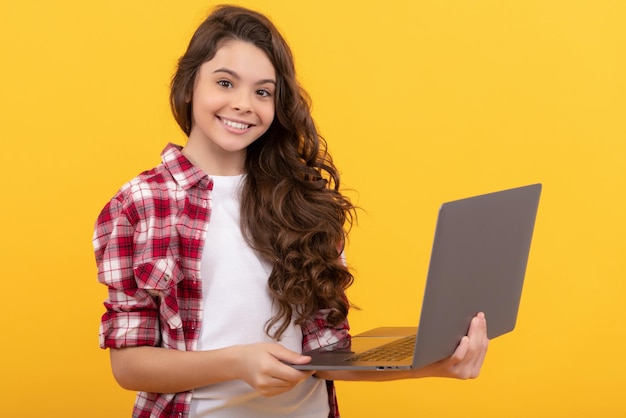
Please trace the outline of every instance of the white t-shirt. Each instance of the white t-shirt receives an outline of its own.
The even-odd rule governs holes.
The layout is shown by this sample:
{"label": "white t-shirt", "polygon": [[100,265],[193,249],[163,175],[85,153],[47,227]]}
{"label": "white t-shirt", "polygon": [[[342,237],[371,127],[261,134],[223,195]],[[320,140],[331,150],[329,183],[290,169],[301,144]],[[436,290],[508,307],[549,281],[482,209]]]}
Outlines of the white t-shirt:
{"label": "white t-shirt", "polygon": [[[207,239],[203,250],[201,268],[203,303],[203,326],[198,343],[198,350],[210,350],[234,345],[261,342],[275,342],[265,332],[266,321],[275,313],[267,284],[272,265],[257,254],[244,240],[240,226],[240,191],[244,175],[234,176],[212,176],[213,184],[210,221],[208,225]],[[245,382],[240,380],[223,382],[194,390],[191,406],[191,417],[246,417],[265,418],[288,417],[327,417],[329,412],[328,399],[325,381],[312,377],[301,383],[289,392],[270,398],[263,397]],[[302,348],[302,328],[292,322],[282,337],[280,343],[291,350],[300,352]]]}

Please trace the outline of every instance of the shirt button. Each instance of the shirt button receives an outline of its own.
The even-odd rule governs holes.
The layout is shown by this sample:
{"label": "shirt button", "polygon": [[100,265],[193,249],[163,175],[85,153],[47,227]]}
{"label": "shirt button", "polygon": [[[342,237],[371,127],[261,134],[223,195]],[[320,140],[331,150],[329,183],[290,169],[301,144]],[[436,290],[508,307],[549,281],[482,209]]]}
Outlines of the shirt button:
{"label": "shirt button", "polygon": [[166,282],[170,280],[170,275],[166,274],[164,275],[164,279]]}

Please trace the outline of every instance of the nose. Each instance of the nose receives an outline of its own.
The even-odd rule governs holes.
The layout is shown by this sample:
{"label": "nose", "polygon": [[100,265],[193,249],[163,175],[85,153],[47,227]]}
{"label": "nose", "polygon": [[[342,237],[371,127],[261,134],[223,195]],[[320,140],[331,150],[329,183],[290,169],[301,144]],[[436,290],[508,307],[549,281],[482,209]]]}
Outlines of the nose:
{"label": "nose", "polygon": [[242,89],[235,94],[232,101],[232,108],[241,112],[248,113],[252,111],[252,102],[250,96],[250,94]]}

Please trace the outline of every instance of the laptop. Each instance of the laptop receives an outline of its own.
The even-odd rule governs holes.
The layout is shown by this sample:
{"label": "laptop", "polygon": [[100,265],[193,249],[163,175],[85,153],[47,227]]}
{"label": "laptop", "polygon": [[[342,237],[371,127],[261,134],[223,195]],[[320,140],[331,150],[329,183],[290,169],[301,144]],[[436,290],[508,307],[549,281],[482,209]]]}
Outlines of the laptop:
{"label": "laptop", "polygon": [[488,338],[492,339],[513,330],[516,324],[522,289],[542,186],[534,184],[444,203],[439,212],[418,327],[383,327],[370,330],[326,347],[304,353],[312,357],[312,361],[304,365],[292,365],[299,370],[398,370],[419,368],[450,356],[467,333],[472,318],[479,312],[484,312],[487,319]]}

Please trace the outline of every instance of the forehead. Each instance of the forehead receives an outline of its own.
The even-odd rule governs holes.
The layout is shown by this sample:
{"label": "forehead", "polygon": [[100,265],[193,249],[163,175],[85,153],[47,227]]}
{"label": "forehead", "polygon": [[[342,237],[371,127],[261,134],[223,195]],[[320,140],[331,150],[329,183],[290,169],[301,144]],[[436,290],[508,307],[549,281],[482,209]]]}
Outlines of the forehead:
{"label": "forehead", "polygon": [[213,58],[202,65],[213,71],[217,69],[224,68],[235,72],[242,77],[254,79],[276,79],[276,72],[274,67],[266,53],[261,49],[251,43],[246,41],[229,39],[220,42]]}

